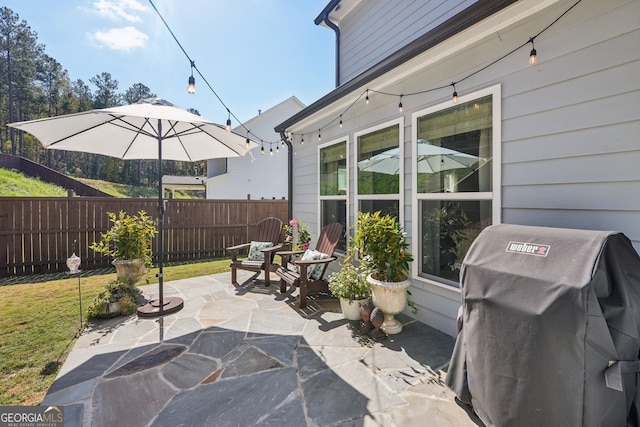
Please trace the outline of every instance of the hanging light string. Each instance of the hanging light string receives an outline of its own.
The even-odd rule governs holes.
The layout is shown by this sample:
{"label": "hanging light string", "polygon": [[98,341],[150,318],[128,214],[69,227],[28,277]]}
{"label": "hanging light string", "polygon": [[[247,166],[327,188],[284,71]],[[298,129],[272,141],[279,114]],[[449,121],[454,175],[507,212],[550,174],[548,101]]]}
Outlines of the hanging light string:
{"label": "hanging light string", "polygon": [[[583,0],[578,0],[566,10],[552,22],[526,41],[505,54],[458,80],[448,84],[419,91],[410,93],[393,93],[367,88],[359,94],[355,101],[351,104],[338,116],[323,126],[318,129],[318,135],[322,130],[331,126],[334,122],[339,121],[342,126],[344,114],[353,107],[359,99],[365,96],[365,103],[370,104],[369,92],[387,96],[400,98],[399,109],[402,109],[402,97],[413,96],[441,90],[452,87],[453,91],[452,99],[455,104],[458,98],[458,94],[456,90],[456,85],[474,76],[491,67],[529,44],[533,45],[530,54],[530,62],[534,64],[537,53],[533,44],[536,38],[549,29],[581,2]],[[303,142],[305,136],[311,135],[311,133],[302,133],[298,134],[290,133],[291,139],[295,136],[300,136]]]}
{"label": "hanging light string", "polygon": [[[226,124],[226,129],[230,131],[231,121],[232,116],[243,128],[246,132],[247,140],[251,134],[256,140],[260,140],[262,143],[262,139],[249,130],[233,113],[209,83],[189,55],[175,35],[162,15],[156,7],[152,0],[149,0],[149,2],[167,29],[178,46],[182,51],[190,63],[191,69],[191,76],[188,81],[191,85],[191,79],[193,76],[193,70],[195,70],[197,74],[211,91],[228,113],[228,118]],[[273,142],[267,142],[271,145]],[[250,144],[248,140],[246,144]],[[195,86],[195,80],[194,83],[194,88]]]}
{"label": "hanging light string", "polygon": [[[364,96],[367,104],[371,103],[370,102],[369,92],[387,96],[396,97],[400,97],[399,109],[403,110],[402,103],[402,97],[414,96],[441,90],[451,87],[453,88],[453,93],[452,98],[454,103],[457,102],[458,95],[456,89],[456,85],[486,70],[531,43],[532,47],[529,60],[531,64],[535,63],[537,52],[534,45],[534,40],[554,25],[562,18],[578,5],[583,0],[578,0],[573,4],[552,22],[526,41],[505,54],[458,80],[451,83],[410,93],[391,93],[368,88],[361,92],[351,104],[337,116],[318,129],[318,139],[321,140],[321,131],[338,122],[342,128],[344,115]],[[248,141],[250,135],[261,141],[262,148],[260,153],[264,155],[264,144],[269,144],[270,148],[270,154],[272,154],[272,144],[276,144],[276,151],[279,152],[278,145],[280,141],[264,141],[252,132],[237,118],[212,87],[183,47],[171,29],[154,4],[152,0],[149,0],[149,2],[160,18],[176,43],[190,62],[191,70],[191,75],[189,82],[191,85],[194,68],[200,77],[222,105],[228,111],[227,128],[229,128],[231,123],[231,116],[235,119],[246,132]],[[300,136],[300,144],[304,144],[304,137],[312,135],[312,133],[303,133],[297,134],[291,133],[286,136],[286,140],[293,141],[294,136]]]}

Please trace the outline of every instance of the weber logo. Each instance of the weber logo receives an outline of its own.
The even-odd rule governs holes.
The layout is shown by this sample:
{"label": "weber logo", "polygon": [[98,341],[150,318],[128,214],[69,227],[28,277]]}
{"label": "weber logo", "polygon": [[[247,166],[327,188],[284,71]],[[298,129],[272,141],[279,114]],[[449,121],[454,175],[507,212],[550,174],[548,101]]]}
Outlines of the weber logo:
{"label": "weber logo", "polygon": [[550,249],[550,245],[544,245],[529,243],[517,242],[513,242],[513,241],[508,243],[506,250],[506,252],[516,253],[530,255],[546,257]]}

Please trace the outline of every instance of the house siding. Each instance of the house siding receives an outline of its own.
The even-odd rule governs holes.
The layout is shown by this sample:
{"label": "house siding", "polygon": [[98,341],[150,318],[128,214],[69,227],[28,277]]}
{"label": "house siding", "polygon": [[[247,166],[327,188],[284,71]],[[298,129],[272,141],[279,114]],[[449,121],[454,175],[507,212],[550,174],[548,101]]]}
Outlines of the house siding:
{"label": "house siding", "polygon": [[[501,222],[517,224],[620,231],[629,237],[636,250],[640,251],[640,141],[640,48],[640,2],[631,0],[612,0],[605,2],[583,1],[534,41],[539,56],[537,65],[528,65],[529,45],[458,84],[457,91],[462,96],[500,84],[501,100],[501,186],[494,191],[501,201]],[[387,93],[409,93],[446,85],[470,75],[521,44],[552,22],[573,4],[574,0],[561,0],[476,42],[462,46],[453,54],[398,79],[389,73],[387,86],[379,81],[370,84]],[[294,211],[315,218],[318,208],[316,131],[344,111],[361,94],[355,93],[339,105],[332,106],[293,127],[293,133],[307,133],[304,146],[296,145],[294,183],[301,183],[300,199],[294,198]],[[370,106],[360,99],[343,115],[344,127],[330,126],[322,129],[323,142],[350,135],[349,225],[355,220],[354,169],[354,133],[399,117],[398,98],[370,92]],[[417,232],[414,228],[417,214],[413,193],[411,150],[413,135],[412,113],[450,100],[452,88],[403,97],[404,111],[404,212],[403,225],[408,234],[413,254],[418,255]],[[411,290],[418,312],[414,315],[407,308],[406,313],[451,335],[455,335],[455,317],[460,301],[459,290],[414,277]],[[428,52],[414,61],[430,61]],[[376,10],[379,2],[365,2]]]}
{"label": "house siding", "polygon": [[431,0],[399,1],[388,0],[384,1],[361,1],[340,23],[341,32],[340,79],[342,84],[364,71],[410,42],[429,31],[477,1],[478,0]]}
{"label": "house siding", "polygon": [[[281,146],[276,151],[276,141],[280,141],[280,135],[274,131],[274,126],[284,118],[299,112],[305,106],[297,98],[291,97],[245,122],[244,126],[233,130],[242,135],[246,135],[248,129],[251,133],[250,138],[255,141],[257,137],[264,141],[265,155],[260,155],[260,148],[255,148],[245,156],[225,159],[210,159],[207,166],[208,176],[206,183],[206,198],[211,199],[286,199],[288,195],[288,164],[286,148]],[[270,148],[275,153],[270,156]]]}

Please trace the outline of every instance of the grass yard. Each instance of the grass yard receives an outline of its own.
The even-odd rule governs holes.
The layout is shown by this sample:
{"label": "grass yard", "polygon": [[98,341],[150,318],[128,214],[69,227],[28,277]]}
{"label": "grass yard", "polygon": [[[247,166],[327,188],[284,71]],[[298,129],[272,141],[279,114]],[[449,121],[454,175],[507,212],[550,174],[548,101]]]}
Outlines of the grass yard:
{"label": "grass yard", "polygon": [[[33,283],[25,283],[0,286],[0,406],[19,405],[37,405],[41,402],[74,344],[80,325],[80,316],[78,300],[78,276],[59,279],[60,275],[56,275],[57,280],[41,281],[43,277],[39,276]],[[164,267],[165,282],[175,280],[224,272],[229,270],[229,259],[211,261]],[[86,319],[86,309],[102,286],[115,277],[115,273],[81,277],[83,325]],[[155,276],[157,269],[153,269],[149,275],[150,283],[157,283]]]}

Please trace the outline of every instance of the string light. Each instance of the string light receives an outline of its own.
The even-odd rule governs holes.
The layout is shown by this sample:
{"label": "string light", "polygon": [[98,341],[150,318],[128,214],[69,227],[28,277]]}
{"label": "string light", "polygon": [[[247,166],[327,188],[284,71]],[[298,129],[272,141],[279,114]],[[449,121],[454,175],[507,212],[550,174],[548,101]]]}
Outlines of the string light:
{"label": "string light", "polygon": [[261,141],[262,144],[261,149],[261,155],[264,156],[265,154],[264,143],[265,142]]}
{"label": "string light", "polygon": [[537,52],[535,48],[534,42],[534,38],[536,37],[531,37],[529,41],[531,43],[532,47],[531,52],[530,50],[529,64],[534,65],[537,61]]}
{"label": "string light", "polygon": [[191,61],[191,74],[188,80],[188,86],[187,91],[190,95],[195,93],[195,79],[193,75],[193,69],[195,65],[194,61]]}
{"label": "string light", "polygon": [[[406,94],[407,96],[416,95],[443,89],[449,86],[453,87],[452,101],[456,104],[458,100],[458,95],[456,89],[456,84],[468,79],[492,66],[528,44],[531,43],[532,47],[530,52],[529,63],[534,65],[537,61],[537,52],[535,48],[534,41],[536,38],[554,25],[563,17],[579,4],[583,0],[576,0],[572,5],[553,21],[535,35],[530,37],[528,41],[520,45],[514,49],[457,81],[453,82],[449,85],[431,88],[413,93]],[[232,113],[195,65],[169,26],[151,0],[149,0],[153,8],[182,51],[190,62],[191,70],[191,74],[188,80],[188,86],[187,91],[191,94],[195,93],[195,79],[193,71],[195,69],[208,87],[217,98],[228,111],[228,118],[226,122],[226,131],[231,132],[231,117]],[[400,96],[400,101],[398,107],[400,112],[403,112],[402,98],[405,94],[394,94],[381,92],[371,89],[374,92],[392,96]],[[341,129],[343,126],[342,115],[352,107],[362,96],[362,93],[347,109],[340,114],[339,125]],[[250,148],[250,140],[249,135],[255,135],[247,129],[246,147]],[[369,95],[369,89],[367,88],[365,94],[365,102],[368,106],[370,102]],[[321,141],[321,130],[329,125],[319,128],[318,135],[318,140]],[[264,155],[264,141],[260,139],[262,145],[260,154]],[[304,145],[304,135],[301,134],[300,144]],[[279,151],[277,142],[275,142],[277,151]],[[291,137],[292,143],[294,134],[292,132]],[[334,123],[334,118],[329,124]],[[271,147],[272,142],[267,142]],[[238,120],[241,126],[245,126]],[[286,144],[283,139],[282,144]]]}
{"label": "string light", "polygon": [[274,152],[273,154],[273,149],[270,143],[270,156],[273,156]]}
{"label": "string light", "polygon": [[276,153],[279,154],[279,145],[276,145]]}

